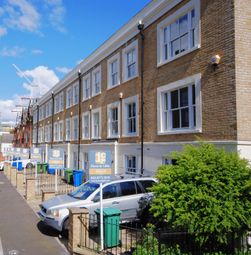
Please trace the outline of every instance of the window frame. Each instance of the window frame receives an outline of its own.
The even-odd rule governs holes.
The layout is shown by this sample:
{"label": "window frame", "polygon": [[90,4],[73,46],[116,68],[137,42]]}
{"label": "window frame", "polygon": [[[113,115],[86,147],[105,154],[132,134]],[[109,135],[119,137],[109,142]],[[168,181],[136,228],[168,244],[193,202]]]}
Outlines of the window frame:
{"label": "window frame", "polygon": [[[95,139],[101,139],[101,134],[102,130],[101,126],[102,128],[101,121],[101,108],[97,108],[93,110],[92,111],[92,121],[91,119],[92,124],[91,127],[92,125],[92,130],[91,134],[92,132],[91,136],[93,136],[90,138]],[[94,136],[94,115],[97,113],[99,113],[99,132],[98,136]]]}
{"label": "window frame", "polygon": [[[121,112],[120,102],[118,101],[115,102],[108,105],[107,106],[107,137],[110,138],[119,138],[120,136],[120,110]],[[117,113],[118,121],[117,119],[118,125],[118,133],[115,135],[112,134],[112,129],[111,114],[111,110],[115,108],[119,109],[118,110],[118,115]]]}
{"label": "window frame", "polygon": [[[139,111],[138,113],[139,108],[138,103],[139,105],[138,99],[138,95],[134,95],[136,96],[129,97],[125,99],[122,100],[122,114],[123,118],[122,127],[122,133],[123,137],[133,137],[138,136],[139,128]],[[127,124],[128,118],[127,119],[128,113],[128,108],[127,108],[130,103],[135,103],[136,105],[136,110],[135,108],[136,116],[136,125],[135,123],[136,128],[136,132],[130,133],[128,132],[128,128]]]}
{"label": "window frame", "polygon": [[[139,171],[138,166],[138,157],[135,155],[129,154],[131,155],[124,155],[124,162],[125,170],[125,174],[135,175],[138,174]],[[135,169],[135,172],[129,171],[128,170],[129,166],[128,165],[128,160],[131,158],[134,157],[135,159],[135,168],[130,167],[133,169]]]}
{"label": "window frame", "polygon": [[[89,140],[90,138],[90,114],[88,110],[86,113],[85,111],[82,115],[82,140]],[[87,126],[88,130],[88,135],[86,138],[85,133],[85,123],[86,125],[85,121],[85,117],[87,116],[88,118],[88,128]]]}
{"label": "window frame", "polygon": [[[82,80],[82,92],[83,90],[82,95],[82,101],[85,101],[91,98],[91,74],[89,73],[83,77]],[[89,84],[89,95],[87,98],[85,91],[86,93],[85,84],[86,80],[90,81],[88,82]]]}
{"label": "window frame", "polygon": [[[107,64],[107,71],[108,69],[107,78],[107,89],[111,89],[119,85],[120,85],[120,52],[119,52],[113,56],[112,57],[108,59]],[[112,77],[113,73],[112,72],[112,65],[116,60],[117,62],[117,83],[113,84],[112,83]]]}
{"label": "window frame", "polygon": [[[58,122],[58,141],[63,141],[64,133],[64,124],[63,120],[62,120]],[[60,125],[62,125],[62,129],[61,131]]]}
{"label": "window frame", "polygon": [[[66,118],[65,121],[65,141],[71,141],[71,118]],[[68,128],[67,122],[68,124],[69,122],[69,129]],[[69,131],[69,135],[68,136],[68,131]]]}
{"label": "window frame", "polygon": [[[73,116],[71,119],[71,140],[73,141],[77,141],[78,139],[79,133],[79,129],[78,116],[76,115],[77,116]],[[75,129],[75,125],[74,124],[76,120],[76,129]],[[76,137],[75,135],[75,131],[76,130]]]}
{"label": "window frame", "polygon": [[[101,65],[99,65],[99,66],[94,69],[93,68],[92,75],[92,88],[91,93],[92,97],[96,96],[100,94],[101,94],[102,88],[101,90],[102,82],[102,76],[101,69]],[[99,83],[100,91],[96,93],[95,86],[96,85],[95,81],[95,77],[96,73],[99,73],[100,85]]]}
{"label": "window frame", "polygon": [[[157,25],[157,67],[161,66],[176,59],[185,55],[201,47],[200,16],[200,1],[198,0],[192,0],[186,4],[179,9],[175,12],[166,18]],[[186,14],[191,12],[194,8],[195,14],[194,37],[194,46],[190,45],[191,41],[191,37],[188,38],[188,49],[172,57],[171,58],[170,51],[170,46],[168,46],[168,57],[169,58],[165,59],[164,55],[164,31],[167,27],[168,33],[170,33],[170,25]],[[190,31],[192,27],[188,27],[188,34],[191,35]],[[190,26],[191,24],[191,20],[188,16],[188,20]],[[169,39],[168,44],[170,41]]]}
{"label": "window frame", "polygon": [[[67,88],[66,93],[66,109],[70,108],[73,104],[73,87],[71,86]],[[70,101],[68,96],[69,91],[71,91],[70,96]]]}
{"label": "window frame", "polygon": [[77,105],[79,102],[79,85],[80,84],[76,83],[72,85],[72,106]]}
{"label": "window frame", "polygon": [[[202,110],[201,87],[201,74],[198,74],[191,76],[181,80],[176,81],[172,83],[162,86],[157,89],[157,126],[158,130],[157,131],[158,135],[174,134],[187,133],[198,133],[202,132]],[[178,128],[172,129],[170,123],[169,125],[168,124],[166,130],[164,127],[165,123],[164,122],[163,110],[164,106],[164,100],[163,96],[165,93],[169,93],[175,90],[177,90],[184,87],[193,85],[194,84],[195,86],[195,92],[196,126],[194,127],[189,126],[188,128]],[[193,114],[190,110],[189,112],[189,118],[191,118],[191,114]],[[170,119],[166,121],[168,122],[169,124],[171,120]],[[192,108],[192,105],[189,105],[190,108]],[[170,101],[169,104],[171,103]]]}
{"label": "window frame", "polygon": [[[133,79],[139,76],[138,72],[139,66],[138,68],[139,63],[138,56],[138,40],[136,40],[134,41],[122,50],[123,62],[122,74],[123,82],[125,82]],[[134,48],[135,50],[135,75],[130,77],[128,77],[128,75],[127,54],[133,50]]]}

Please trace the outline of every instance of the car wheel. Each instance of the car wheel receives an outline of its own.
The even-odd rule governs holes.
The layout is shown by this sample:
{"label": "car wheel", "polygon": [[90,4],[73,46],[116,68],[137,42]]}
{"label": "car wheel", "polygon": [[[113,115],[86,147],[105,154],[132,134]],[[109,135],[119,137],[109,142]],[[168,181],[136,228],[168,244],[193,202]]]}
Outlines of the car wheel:
{"label": "car wheel", "polygon": [[26,166],[26,168],[30,169],[34,166],[33,165],[32,163],[28,163]]}
{"label": "car wheel", "polygon": [[69,225],[69,218],[68,218],[64,221],[62,231],[62,236],[67,237],[68,237]]}

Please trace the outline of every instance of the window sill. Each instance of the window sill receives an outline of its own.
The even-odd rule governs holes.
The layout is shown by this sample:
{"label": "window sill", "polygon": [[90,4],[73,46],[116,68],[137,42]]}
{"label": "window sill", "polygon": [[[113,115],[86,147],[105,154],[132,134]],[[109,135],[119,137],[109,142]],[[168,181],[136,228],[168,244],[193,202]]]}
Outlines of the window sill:
{"label": "window sill", "polygon": [[107,90],[110,90],[117,87],[118,86],[122,84],[120,82],[114,85],[109,85],[107,86]]}
{"label": "window sill", "polygon": [[138,135],[138,133],[129,134],[127,133],[128,134],[123,134],[122,138],[123,137],[126,137],[124,138],[129,137],[137,137]]}
{"label": "window sill", "polygon": [[107,139],[115,139],[120,138],[120,135],[116,135],[112,136],[107,136]]}
{"label": "window sill", "polygon": [[123,82],[127,82],[134,79],[138,77],[138,72],[136,75],[129,78],[127,78],[127,77],[123,79]]}
{"label": "window sill", "polygon": [[97,96],[101,94],[101,90],[99,93],[91,95],[93,96],[91,97],[93,97]]}
{"label": "window sill", "polygon": [[158,68],[177,59],[186,55],[196,50],[201,48],[200,44],[196,46],[176,56],[170,59],[163,61],[161,60],[160,62],[158,59],[157,68]]}
{"label": "window sill", "polygon": [[202,130],[200,129],[183,129],[181,130],[165,131],[158,131],[158,135],[168,135],[179,134],[183,134],[198,133],[202,133]]}
{"label": "window sill", "polygon": [[85,98],[81,101],[84,102],[88,101],[91,97],[87,97],[89,98]]}

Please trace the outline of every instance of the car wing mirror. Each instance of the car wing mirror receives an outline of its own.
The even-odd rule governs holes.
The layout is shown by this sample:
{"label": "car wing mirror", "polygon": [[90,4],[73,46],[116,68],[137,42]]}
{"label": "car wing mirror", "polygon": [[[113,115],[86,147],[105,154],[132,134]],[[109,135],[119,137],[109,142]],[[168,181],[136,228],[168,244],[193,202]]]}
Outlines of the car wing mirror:
{"label": "car wing mirror", "polygon": [[92,201],[95,202],[99,202],[100,200],[100,196],[95,196]]}

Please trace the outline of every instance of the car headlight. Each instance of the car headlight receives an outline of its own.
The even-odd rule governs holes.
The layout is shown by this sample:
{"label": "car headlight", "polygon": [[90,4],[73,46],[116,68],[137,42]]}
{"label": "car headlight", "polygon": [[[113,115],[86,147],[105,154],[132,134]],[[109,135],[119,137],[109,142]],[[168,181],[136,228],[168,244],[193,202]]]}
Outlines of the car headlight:
{"label": "car headlight", "polygon": [[56,218],[58,218],[60,215],[60,210],[47,210],[47,214],[52,216]]}

